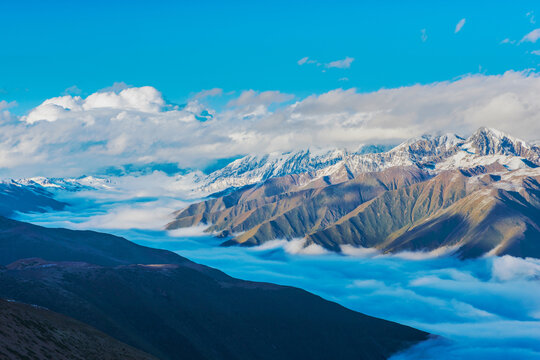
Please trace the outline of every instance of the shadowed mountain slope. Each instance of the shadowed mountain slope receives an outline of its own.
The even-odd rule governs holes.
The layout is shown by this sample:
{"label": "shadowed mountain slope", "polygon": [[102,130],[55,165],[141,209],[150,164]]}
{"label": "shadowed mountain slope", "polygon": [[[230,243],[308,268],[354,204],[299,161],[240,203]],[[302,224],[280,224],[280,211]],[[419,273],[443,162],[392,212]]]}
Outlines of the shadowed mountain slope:
{"label": "shadowed mountain slope", "polygon": [[155,360],[156,358],[120,342],[89,326],[73,319],[45,309],[29,305],[0,299],[0,358],[7,360],[32,359],[79,360],[113,360],[117,359],[134,360]]}
{"label": "shadowed mountain slope", "polygon": [[314,182],[306,182],[292,181],[292,179],[298,180],[299,176],[290,176],[272,179],[255,188],[248,188],[223,197],[196,204],[176,213],[176,219],[167,225],[168,229],[205,224],[211,224],[207,231],[222,232],[222,236],[231,233],[242,233],[233,241],[247,245],[258,245],[269,239],[301,237],[308,233],[322,229],[332,224],[353,210],[359,205],[373,199],[382,193],[426,180],[430,176],[422,170],[412,167],[400,168],[396,167],[381,172],[360,174],[357,178],[336,184],[318,181]]}
{"label": "shadowed mountain slope", "polygon": [[39,257],[54,261],[82,261],[105,266],[139,263],[143,264],[162,263],[180,263],[187,261],[173,253],[167,251],[140,246],[120,237],[92,231],[76,231],[59,228],[47,228],[6,218],[0,216],[0,264],[7,264],[23,258]]}
{"label": "shadowed mountain slope", "polygon": [[[7,229],[10,236],[0,238],[0,244],[17,244],[15,228],[31,229],[32,236],[21,236],[19,246],[34,245],[33,254],[42,258],[21,259],[8,264],[3,260],[0,270],[0,297],[39,305],[71,317],[90,325],[121,341],[162,359],[296,359],[300,358],[321,359],[335,358],[346,359],[383,359],[426,338],[426,333],[402,325],[360,314],[296,288],[238,280],[216,270],[196,264],[175,254],[137,246],[124,239],[104,234],[73,231],[67,232],[73,243],[65,239],[66,229],[48,229],[4,219],[0,227]],[[104,257],[101,253],[106,247],[118,252],[112,259]],[[36,242],[53,245],[61,254],[56,255],[44,246],[35,246]],[[105,266],[92,263],[96,258],[98,262],[115,264]],[[72,250],[76,242],[82,243],[81,249]],[[62,258],[63,261],[50,261],[46,257]],[[169,260],[155,263],[150,260]],[[133,259],[137,260],[135,264],[128,264]],[[66,246],[70,252],[61,251]]]}
{"label": "shadowed mountain slope", "polygon": [[15,211],[26,212],[45,212],[48,210],[62,210],[67,204],[54,199],[52,194],[42,187],[37,185],[26,185],[11,181],[0,182],[0,216],[11,216]]}

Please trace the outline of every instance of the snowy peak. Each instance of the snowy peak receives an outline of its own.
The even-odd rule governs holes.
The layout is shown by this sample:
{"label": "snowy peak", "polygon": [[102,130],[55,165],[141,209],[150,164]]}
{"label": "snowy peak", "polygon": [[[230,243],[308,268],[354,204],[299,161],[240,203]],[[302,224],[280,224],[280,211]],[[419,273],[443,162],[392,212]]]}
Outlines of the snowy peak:
{"label": "snowy peak", "polygon": [[447,134],[435,136],[427,134],[407,140],[394,148],[389,152],[408,151],[412,153],[422,152],[441,153],[449,150],[465,141],[465,139],[453,133],[447,133]]}
{"label": "snowy peak", "polygon": [[388,152],[391,154],[398,154],[396,153],[408,154],[412,162],[424,161],[426,158],[430,158],[438,156],[443,156],[455,151],[456,147],[457,146],[464,143],[465,139],[455,134],[448,133],[448,134],[435,136],[431,135],[424,135],[408,140]]}
{"label": "snowy peak", "polygon": [[267,179],[291,174],[296,174],[315,171],[330,167],[341,161],[345,158],[346,154],[345,150],[321,150],[313,151],[308,149],[296,152],[280,153],[273,153],[264,155],[252,156],[247,156],[234,161],[225,167],[210,174],[203,180],[207,188],[212,191],[223,189],[229,187],[237,187],[267,180]]}
{"label": "snowy peak", "polygon": [[201,187],[208,191],[219,191],[227,188],[259,183],[271,178],[292,174],[308,173],[313,178],[332,176],[335,182],[357,176],[362,173],[382,171],[395,166],[416,166],[436,172],[455,169],[466,169],[478,166],[490,166],[497,163],[509,170],[521,168],[532,168],[540,166],[540,148],[492,128],[480,128],[467,139],[451,133],[439,135],[424,135],[410,139],[391,149],[380,147],[361,146],[354,152],[339,149],[329,150],[305,150],[287,153],[275,153],[259,156],[247,156],[237,160],[223,168],[200,179]]}
{"label": "snowy peak", "polygon": [[[343,182],[367,172],[379,172],[394,167],[405,167],[414,166],[436,174],[446,170],[462,169],[466,170],[478,167],[499,168],[509,170],[523,169],[540,167],[540,147],[530,144],[494,129],[480,128],[467,139],[451,133],[439,135],[423,135],[406,141],[392,148],[387,145],[360,145],[355,149],[350,151],[343,149],[307,149],[294,152],[273,153],[262,155],[249,155],[231,162],[226,166],[207,175],[200,173],[193,173],[192,178],[197,184],[193,192],[213,193],[254,184],[259,184],[269,179],[288,175],[301,174],[301,182],[308,183],[319,179],[332,184]],[[74,191],[98,189],[110,189],[114,184],[106,177],[83,176],[78,178],[43,178],[39,177],[15,180],[16,185],[63,191]]]}
{"label": "snowy peak", "polygon": [[60,190],[73,192],[85,190],[105,189],[110,188],[111,180],[107,178],[90,176],[83,176],[78,178],[57,178],[35,177],[12,180],[15,184],[19,184],[20,186],[35,187],[51,190]]}
{"label": "snowy peak", "polygon": [[528,145],[525,141],[515,138],[496,129],[482,127],[475,132],[467,141],[462,148],[480,156],[493,155],[520,156],[526,158],[531,157],[532,161],[538,160],[538,156],[540,155],[540,150],[538,147]]}

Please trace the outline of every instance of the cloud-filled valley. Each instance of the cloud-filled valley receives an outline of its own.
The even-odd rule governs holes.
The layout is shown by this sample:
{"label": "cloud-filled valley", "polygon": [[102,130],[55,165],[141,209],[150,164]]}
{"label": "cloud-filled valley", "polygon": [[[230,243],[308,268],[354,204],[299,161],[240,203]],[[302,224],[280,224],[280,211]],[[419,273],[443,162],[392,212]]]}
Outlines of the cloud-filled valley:
{"label": "cloud-filled valley", "polygon": [[515,2],[357,2],[135,1],[97,1],[87,2],[0,1],[0,203],[0,358],[26,359],[265,360],[456,360],[540,360],[540,3],[530,0]]}
{"label": "cloud-filled valley", "polygon": [[182,205],[178,200],[158,193],[140,193],[138,197],[130,197],[139,186],[127,181],[120,188],[84,193],[65,193],[61,199],[73,205],[64,211],[41,214],[19,214],[20,219],[45,226],[100,230],[123,236],[142,245],[172,250],[197,262],[218,268],[233,276],[249,280],[269,282],[300,287],[357,311],[402,323],[440,335],[401,354],[396,355],[394,359],[429,359],[435,357],[442,359],[467,358],[484,359],[521,358],[540,358],[540,348],[537,340],[540,335],[540,301],[537,295],[540,290],[540,261],[536,259],[522,259],[509,256],[489,257],[463,261],[453,257],[439,256],[412,257],[408,254],[386,255],[363,251],[351,252],[347,256],[303,249],[294,242],[276,241],[252,248],[218,246],[220,241],[203,232],[204,227],[164,231],[162,227],[170,217],[169,210]]}

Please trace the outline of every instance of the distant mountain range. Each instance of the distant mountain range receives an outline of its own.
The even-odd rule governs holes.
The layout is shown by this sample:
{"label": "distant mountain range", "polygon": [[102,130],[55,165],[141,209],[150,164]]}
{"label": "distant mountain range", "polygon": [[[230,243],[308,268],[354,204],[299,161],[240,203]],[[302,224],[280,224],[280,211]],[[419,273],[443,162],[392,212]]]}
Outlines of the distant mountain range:
{"label": "distant mountain range", "polygon": [[[493,129],[481,128],[467,138],[452,134],[419,136],[392,148],[381,146],[362,146],[354,152],[340,149],[295,152],[242,157],[207,175],[199,173],[190,177],[196,194],[212,194],[209,199],[177,211],[167,230],[207,224],[207,231],[224,239],[224,246],[237,244],[251,246],[278,239],[302,239],[304,246],[319,245],[328,250],[339,252],[353,250],[357,247],[372,248],[384,253],[407,251],[433,251],[437,253],[455,253],[464,258],[490,254],[540,257],[540,248],[536,240],[540,238],[538,187],[540,163],[540,147]],[[0,184],[0,195],[3,199],[0,215],[10,216],[14,211],[31,212],[63,209],[67,205],[54,199],[56,191],[113,189],[116,185],[106,177],[85,176],[76,179],[48,178],[35,178],[5,181]]]}
{"label": "distant mountain range", "polygon": [[10,216],[14,214],[14,212],[45,212],[53,210],[63,210],[67,204],[54,199],[53,194],[41,185],[33,184],[23,184],[10,180],[6,181],[0,182],[0,216]]}
{"label": "distant mountain range", "polygon": [[427,135],[407,141],[386,152],[370,153],[338,151],[314,154],[308,151],[278,155],[242,158],[211,174],[202,183],[203,188],[221,190],[210,199],[190,206],[175,213],[175,220],[166,226],[171,229],[207,224],[207,230],[225,239],[224,245],[257,245],[275,239],[303,239],[305,247],[314,244],[336,252],[352,247],[373,248],[382,252],[423,251],[452,252],[464,258],[490,254],[540,257],[540,148],[493,129],[481,128],[467,139],[454,135],[431,136]]}
{"label": "distant mountain range", "polygon": [[[0,297],[45,308],[63,315],[0,301],[0,342],[5,340],[10,347],[0,346],[0,354],[9,350],[8,358],[48,358],[43,354],[52,354],[49,358],[92,359],[138,359],[155,357],[165,359],[383,359],[427,338],[428,334],[412,328],[358,313],[297,288],[238,280],[214,269],[194,263],[172,252],[139,246],[119,237],[95,232],[45,228],[0,217]],[[102,356],[94,356],[96,350],[102,350]],[[54,351],[61,351],[61,356],[55,356]]]}
{"label": "distant mountain range", "polygon": [[209,191],[220,191],[233,187],[240,187],[265,181],[271,178],[294,174],[309,173],[312,178],[327,176],[337,181],[353,178],[361,173],[379,171],[397,166],[416,166],[436,171],[477,166],[498,163],[510,169],[535,167],[540,165],[540,147],[530,144],[494,129],[481,128],[472,135],[467,140],[455,134],[433,135],[425,135],[408,140],[395,147],[381,146],[363,146],[357,151],[349,151],[341,149],[321,150],[314,151],[308,150],[285,153],[275,153],[259,156],[245,156],[210,174],[199,179],[200,186]]}

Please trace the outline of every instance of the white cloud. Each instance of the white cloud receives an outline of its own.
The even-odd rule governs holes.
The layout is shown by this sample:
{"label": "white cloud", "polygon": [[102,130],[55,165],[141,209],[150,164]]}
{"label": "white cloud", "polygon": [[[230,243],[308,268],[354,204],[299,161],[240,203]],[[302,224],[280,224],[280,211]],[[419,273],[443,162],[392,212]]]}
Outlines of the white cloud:
{"label": "white cloud", "polygon": [[3,123],[7,123],[13,120],[13,117],[9,110],[8,111],[9,108],[17,106],[17,102],[13,101],[9,102],[5,100],[1,100],[0,103],[0,123],[5,122]]}
{"label": "white cloud", "polygon": [[167,234],[172,237],[178,237],[182,238],[189,237],[208,237],[209,233],[205,231],[208,227],[209,226],[203,225],[198,225],[200,226],[196,226],[185,228],[183,228],[167,231]]}
{"label": "white cloud", "polygon": [[17,102],[15,101],[13,101],[9,102],[5,100],[1,100],[0,103],[0,111],[5,110],[12,107],[17,106]]}
{"label": "white cloud", "polygon": [[269,241],[259,246],[253,248],[254,251],[258,251],[281,248],[285,251],[290,254],[315,255],[319,255],[328,254],[328,251],[321,246],[316,244],[310,244],[307,246],[305,246],[306,240],[301,238],[286,240],[275,240]]}
{"label": "white cloud", "polygon": [[345,69],[350,68],[351,65],[354,60],[354,58],[350,57],[346,57],[345,59],[333,61],[329,63],[326,64],[326,67],[329,68],[336,68]]}
{"label": "white cloud", "polygon": [[530,11],[526,13],[526,16],[531,24],[535,24],[536,23],[534,11]]}
{"label": "white cloud", "polygon": [[464,18],[460,20],[456,25],[455,29],[455,33],[456,33],[460,32],[464,25],[465,25],[466,19]]}
{"label": "white cloud", "polygon": [[82,92],[82,90],[75,85],[69,87],[64,90],[64,95],[80,95]]}
{"label": "white cloud", "polygon": [[297,61],[297,64],[301,66],[302,65],[306,63],[309,59],[309,57],[305,57]]}
{"label": "white cloud", "polygon": [[159,112],[160,110],[165,104],[160,92],[154,88],[149,86],[124,89],[118,93],[112,92],[105,92],[95,93],[87,97],[82,104],[83,109],[88,110],[102,108],[107,108],[129,110],[133,110],[151,113]]}
{"label": "white cloud", "polygon": [[428,38],[426,29],[422,29],[421,32],[421,40],[422,42],[426,42]]}
{"label": "white cloud", "polygon": [[540,50],[535,50],[530,52],[532,53],[530,54],[539,55],[540,57]]}
{"label": "white cloud", "polygon": [[321,66],[321,63],[316,60],[312,59],[311,59],[308,57],[304,57],[297,61],[297,64],[301,66],[305,64],[314,64],[317,66]]}
{"label": "white cloud", "polygon": [[540,260],[529,258],[523,259],[506,255],[504,256],[494,258],[492,266],[492,276],[495,280],[502,281],[511,281],[517,279],[524,279],[536,280],[540,279]]}
{"label": "white cloud", "polygon": [[127,205],[112,209],[105,214],[93,216],[83,222],[76,225],[78,229],[86,229],[90,228],[99,229],[144,229],[161,230],[164,224],[171,220],[169,215],[176,209],[158,206],[152,203],[142,203],[144,204]]}
{"label": "white cloud", "polygon": [[500,43],[501,44],[512,44],[516,43],[516,40],[512,40],[508,38],[503,39]]}
{"label": "white cloud", "polygon": [[138,88],[128,88],[117,93],[113,91],[93,93],[84,99],[79,96],[66,95],[45,100],[42,104],[35,108],[26,116],[21,119],[27,122],[32,123],[43,120],[48,121],[55,121],[59,119],[74,116],[80,113],[100,109],[129,110],[151,113],[159,112],[165,103],[159,91],[152,87],[147,86]]}
{"label": "white cloud", "polygon": [[192,98],[197,100],[201,100],[210,97],[221,96],[223,93],[223,89],[219,88],[211,88],[213,89],[203,90],[195,94]]}
{"label": "white cloud", "polygon": [[528,42],[535,43],[540,37],[540,28],[532,31],[527,34],[521,39],[520,43],[524,42]]}
{"label": "white cloud", "polygon": [[114,82],[112,86],[106,87],[99,90],[96,92],[113,92],[118,93],[126,89],[134,87],[132,86],[131,86],[122,81],[123,82]]}
{"label": "white cloud", "polygon": [[231,100],[228,104],[228,106],[238,106],[269,105],[275,103],[279,104],[290,100],[294,98],[294,95],[282,93],[278,91],[269,91],[259,92],[252,90],[246,90],[248,91],[243,91],[237,99]]}
{"label": "white cloud", "polygon": [[[64,96],[48,99],[19,121],[0,121],[0,175],[18,177],[34,175],[55,176],[75,176],[95,173],[107,167],[128,164],[159,163],[174,163],[183,168],[204,168],[209,161],[249,153],[259,154],[275,151],[287,151],[316,146],[356,148],[363,143],[395,143],[424,133],[453,132],[466,136],[481,126],[490,126],[528,140],[536,140],[540,131],[540,76],[535,73],[508,72],[497,76],[473,75],[452,81],[381,90],[364,94],[354,89],[337,89],[321,94],[315,94],[289,103],[294,96],[276,91],[259,92],[252,90],[244,91],[226,107],[219,111],[214,111],[198,101],[190,101],[184,108],[179,109],[167,104],[156,89],[148,87],[124,89],[119,92],[96,93],[84,98],[77,96]],[[205,110],[214,115],[203,122],[197,119]],[[14,120],[15,116],[0,115],[3,119]],[[6,108],[7,102],[3,101],[0,106]]]}

